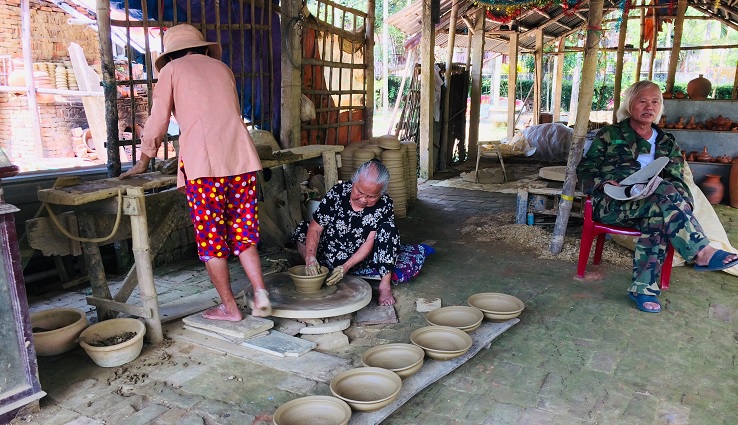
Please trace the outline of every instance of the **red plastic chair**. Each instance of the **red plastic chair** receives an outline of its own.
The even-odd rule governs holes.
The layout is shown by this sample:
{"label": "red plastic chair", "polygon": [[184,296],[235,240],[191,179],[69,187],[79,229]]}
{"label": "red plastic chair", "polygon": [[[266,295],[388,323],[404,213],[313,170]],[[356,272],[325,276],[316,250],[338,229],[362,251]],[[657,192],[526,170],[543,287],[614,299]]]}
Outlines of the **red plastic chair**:
{"label": "red plastic chair", "polygon": [[[641,232],[632,228],[625,227],[600,223],[593,220],[593,209],[591,200],[588,196],[585,201],[584,214],[584,220],[577,271],[577,276],[581,278],[584,277],[587,264],[593,241],[597,237],[594,259],[593,263],[596,265],[600,263],[604,243],[606,234],[614,234],[630,236],[640,236]],[[664,290],[668,289],[671,275],[674,252],[673,246],[669,244],[667,249],[665,261],[661,273],[661,289]]]}

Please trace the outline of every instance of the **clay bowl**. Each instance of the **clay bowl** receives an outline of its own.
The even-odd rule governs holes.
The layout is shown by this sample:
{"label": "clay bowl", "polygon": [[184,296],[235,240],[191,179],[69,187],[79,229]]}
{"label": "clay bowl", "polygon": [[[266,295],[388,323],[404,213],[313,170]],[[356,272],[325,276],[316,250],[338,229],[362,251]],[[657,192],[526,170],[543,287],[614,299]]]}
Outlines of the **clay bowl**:
{"label": "clay bowl", "polygon": [[412,332],[410,339],[412,343],[422,348],[428,357],[437,360],[449,360],[460,356],[467,352],[472,344],[472,339],[467,333],[454,327],[433,325],[421,328]]}
{"label": "clay bowl", "polygon": [[289,401],[278,408],[273,415],[273,421],[274,425],[298,425],[318,423],[328,425],[346,425],[351,417],[351,407],[345,402],[335,397],[327,396],[307,396]]}
{"label": "clay bowl", "polygon": [[299,265],[290,268],[288,272],[294,284],[297,291],[301,293],[314,293],[319,291],[328,273],[327,267],[323,266],[320,267],[321,273],[315,276],[307,276],[305,273],[305,265]]}
{"label": "clay bowl", "polygon": [[[143,340],[146,330],[145,326],[140,320],[131,318],[114,318],[97,323],[89,327],[82,332],[79,337],[80,345],[97,365],[103,367],[116,367],[127,363],[137,358],[141,352],[143,345]],[[107,346],[95,346],[98,341],[113,337],[128,332],[136,333],[134,337],[121,343]]]}
{"label": "clay bowl", "polygon": [[365,412],[378,410],[395,400],[402,386],[402,380],[396,373],[386,369],[375,367],[363,367],[347,370],[337,375],[330,381],[330,390],[332,394],[349,404],[353,410]]}
{"label": "clay bowl", "polygon": [[62,307],[45,310],[32,314],[30,319],[33,333],[34,345],[37,356],[51,356],[61,354],[71,350],[78,345],[77,339],[82,331],[89,325],[85,312],[79,309]]}
{"label": "clay bowl", "polygon": [[422,367],[425,354],[421,348],[415,345],[402,343],[392,343],[373,347],[365,351],[362,355],[361,360],[364,365],[370,367],[377,367],[387,369],[393,371],[401,378],[405,378],[414,374]]}
{"label": "clay bowl", "polygon": [[519,299],[510,295],[499,293],[480,293],[472,295],[468,298],[467,302],[470,306],[475,307],[482,311],[487,319],[494,321],[505,321],[519,316],[525,307],[524,303]]}
{"label": "clay bowl", "polygon": [[459,329],[466,332],[470,332],[479,327],[484,318],[484,313],[476,307],[462,306],[451,306],[440,308],[427,313],[425,317],[428,324],[433,325],[447,326]]}

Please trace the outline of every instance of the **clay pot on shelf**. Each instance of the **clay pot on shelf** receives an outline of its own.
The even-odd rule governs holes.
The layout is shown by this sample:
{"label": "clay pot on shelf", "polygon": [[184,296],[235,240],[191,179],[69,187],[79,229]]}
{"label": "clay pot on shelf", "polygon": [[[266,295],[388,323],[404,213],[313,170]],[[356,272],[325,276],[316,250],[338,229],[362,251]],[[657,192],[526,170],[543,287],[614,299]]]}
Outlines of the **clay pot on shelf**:
{"label": "clay pot on shelf", "polygon": [[682,117],[680,117],[679,120],[674,126],[675,129],[682,129],[685,127],[684,118]]}
{"label": "clay pot on shelf", "polygon": [[729,130],[732,123],[732,121],[728,118],[724,117],[720,114],[717,118],[713,118],[712,122],[715,130],[720,130],[725,131]]}
{"label": "clay pot on shelf", "polygon": [[695,129],[697,128],[697,124],[695,123],[694,116],[691,116],[690,121],[686,124],[685,128],[690,129]]}
{"label": "clay pot on shelf", "polygon": [[674,98],[679,99],[683,99],[685,98],[685,94],[681,92],[677,92],[674,94]]}
{"label": "clay pot on shelf", "polygon": [[691,80],[687,85],[687,93],[690,99],[697,100],[702,100],[706,99],[710,93],[712,87],[711,82],[707,79],[703,77],[703,74],[699,74],[698,78]]}
{"label": "clay pot on shelf", "polygon": [[722,200],[725,190],[724,186],[720,180],[720,176],[712,174],[707,174],[704,181],[699,185],[700,188],[705,195],[709,202],[713,205],[719,204]]}
{"label": "clay pot on shelf", "polygon": [[663,94],[663,98],[666,99],[672,99],[673,95],[672,92],[664,92]]}
{"label": "clay pot on shelf", "polygon": [[708,162],[713,158],[709,155],[706,145],[703,149],[703,151],[697,156],[697,160],[703,162]]}
{"label": "clay pot on shelf", "polygon": [[666,122],[666,115],[662,115],[657,125],[658,125],[659,128],[666,128],[667,123]]}
{"label": "clay pot on shelf", "polygon": [[719,157],[718,156],[717,162],[724,164],[728,164],[732,163],[733,159],[729,156],[728,155],[724,155]]}
{"label": "clay pot on shelf", "polygon": [[696,161],[697,157],[697,151],[691,151],[687,156],[687,161]]}

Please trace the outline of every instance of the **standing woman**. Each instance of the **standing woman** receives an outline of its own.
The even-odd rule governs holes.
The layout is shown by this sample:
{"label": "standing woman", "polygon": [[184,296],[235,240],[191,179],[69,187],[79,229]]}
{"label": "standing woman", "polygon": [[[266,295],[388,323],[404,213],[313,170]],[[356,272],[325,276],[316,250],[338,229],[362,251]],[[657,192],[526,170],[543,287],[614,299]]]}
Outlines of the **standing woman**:
{"label": "standing woman", "polygon": [[[586,194],[592,197],[594,220],[607,224],[614,224],[635,228],[642,233],[636,244],[633,261],[633,281],[627,292],[639,310],[651,313],[661,312],[661,306],[656,297],[660,294],[659,279],[669,242],[685,261],[695,263],[695,269],[702,271],[722,270],[738,264],[738,255],[712,247],[693,213],[693,198],[684,180],[684,161],[673,137],[656,126],[663,112],[663,100],[660,88],[652,81],[640,81],[626,89],[617,116],[619,122],[601,129],[576,170]],[[616,186],[625,178],[661,157],[669,158],[662,175],[663,180],[647,195],[629,200],[618,200],[607,195],[604,190],[607,183]]]}
{"label": "standing woman", "polygon": [[121,179],[147,171],[150,159],[155,156],[164,139],[172,113],[181,129],[177,187],[185,189],[195,232],[199,258],[203,261],[223,304],[204,311],[203,317],[214,320],[241,321],[243,317],[232,292],[227,259],[231,253],[237,256],[249,279],[254,290],[254,316],[267,316],[271,314],[271,305],[264,285],[259,255],[256,246],[259,241],[258,209],[256,183],[261,164],[253,142],[241,116],[234,75],[220,59],[222,50],[218,43],[207,42],[200,31],[187,23],[170,27],[164,34],[164,52],[154,63],[160,75],[153,94],[153,106],[142,135],[140,160],[127,172],[121,175]]}

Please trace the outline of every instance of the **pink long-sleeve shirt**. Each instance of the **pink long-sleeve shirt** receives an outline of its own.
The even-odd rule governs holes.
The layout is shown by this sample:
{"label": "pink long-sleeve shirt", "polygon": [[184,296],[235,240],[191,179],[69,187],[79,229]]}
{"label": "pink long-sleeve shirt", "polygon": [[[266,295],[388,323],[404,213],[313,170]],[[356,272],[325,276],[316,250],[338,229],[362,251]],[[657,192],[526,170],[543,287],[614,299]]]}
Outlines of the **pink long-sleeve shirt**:
{"label": "pink long-sleeve shirt", "polygon": [[[161,70],[154,92],[151,114],[145,123],[140,151],[150,157],[154,157],[165,136],[169,124],[170,114],[174,114],[181,131],[179,142],[179,157],[184,166],[187,180],[202,177],[219,177],[236,175],[261,170],[261,164],[253,142],[241,116],[234,75],[223,62],[201,54],[191,54],[167,63]],[[178,166],[177,187],[185,186],[185,176]]]}

